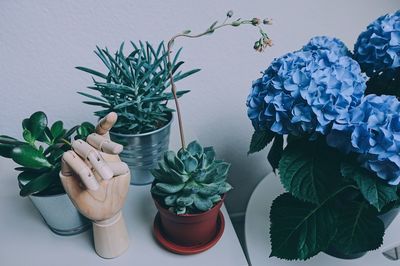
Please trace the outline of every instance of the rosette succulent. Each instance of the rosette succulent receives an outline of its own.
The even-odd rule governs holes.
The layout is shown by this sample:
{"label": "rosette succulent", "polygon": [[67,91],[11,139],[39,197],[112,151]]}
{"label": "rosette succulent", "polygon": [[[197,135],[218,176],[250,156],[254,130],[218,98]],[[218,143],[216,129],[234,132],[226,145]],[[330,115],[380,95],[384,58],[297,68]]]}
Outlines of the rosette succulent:
{"label": "rosette succulent", "polygon": [[378,74],[383,71],[390,69],[395,69],[400,67],[400,9],[398,11],[392,14],[387,14],[378,18],[368,26],[366,30],[359,35],[354,50],[355,58],[359,63],[364,71],[371,77]]}
{"label": "rosette succulent", "polygon": [[[332,56],[332,52],[326,49],[312,49],[308,46],[310,50],[302,50],[287,54],[274,60],[271,65],[264,73],[262,77],[253,82],[252,90],[247,100],[248,114],[256,130],[268,129],[278,134],[291,134],[297,136],[317,133],[326,134],[334,120],[358,105],[366,87],[366,79],[362,74],[357,62],[347,56]],[[337,40],[332,40],[332,47],[337,45]],[[316,39],[311,43],[318,43]],[[328,46],[325,39],[325,46]],[[316,44],[312,47],[319,47]]]}
{"label": "rosette succulent", "polygon": [[158,168],[151,172],[155,178],[151,191],[154,197],[164,206],[177,214],[199,213],[204,212],[210,209],[223,198],[221,197],[232,188],[226,181],[227,175],[230,167],[229,163],[215,159],[215,150],[211,147],[202,147],[198,142],[194,141],[188,145],[186,149],[180,149],[176,155],[173,151],[166,151],[163,158],[159,163]]}
{"label": "rosette succulent", "polygon": [[400,182],[400,103],[396,97],[384,95],[378,96],[371,94],[362,99],[361,104],[350,111],[349,114],[337,120],[333,126],[332,131],[327,137],[327,141],[330,146],[337,147],[343,150],[343,147],[348,147],[346,151],[350,151],[360,153],[359,160],[364,167],[374,172],[380,177],[392,185],[398,185]]}

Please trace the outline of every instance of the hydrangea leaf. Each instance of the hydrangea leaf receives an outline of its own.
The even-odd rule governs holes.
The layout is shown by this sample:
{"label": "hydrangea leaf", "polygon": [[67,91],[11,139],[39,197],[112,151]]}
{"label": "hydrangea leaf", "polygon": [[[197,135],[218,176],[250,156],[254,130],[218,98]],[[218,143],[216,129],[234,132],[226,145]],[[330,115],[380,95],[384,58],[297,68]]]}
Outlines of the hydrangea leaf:
{"label": "hydrangea leaf", "polygon": [[388,185],[381,180],[373,173],[357,165],[354,165],[349,163],[343,162],[341,166],[341,172],[343,176],[354,180],[359,188],[361,193],[368,202],[372,205],[380,212],[384,206],[391,202],[398,200],[397,191],[397,186]]}
{"label": "hydrangea leaf", "polygon": [[269,152],[267,158],[274,172],[277,168],[278,168],[280,159],[281,159],[283,151],[283,136],[281,135],[276,135],[274,139],[273,143]]}
{"label": "hydrangea leaf", "polygon": [[336,233],[336,224],[335,215],[332,209],[325,202],[317,205],[299,200],[294,197],[289,193],[284,193],[276,198],[273,202],[271,209],[270,216],[271,224],[270,231],[272,250],[270,257],[276,257],[288,260],[297,260],[295,259],[305,260],[326,249]]}
{"label": "hydrangea leaf", "polygon": [[321,202],[332,190],[336,188],[341,179],[340,168],[340,153],[335,149],[327,147],[323,138],[313,141],[306,139],[290,142],[283,152],[279,165],[279,172],[281,181],[284,187],[297,198],[314,203]]}
{"label": "hydrangea leaf", "polygon": [[276,134],[269,130],[255,130],[255,131],[252,136],[250,146],[248,153],[249,154],[251,154],[260,151],[266,147],[268,143],[270,143]]}
{"label": "hydrangea leaf", "polygon": [[338,217],[337,232],[333,242],[335,248],[346,254],[352,254],[376,249],[382,245],[384,233],[384,223],[377,217],[378,213],[373,207],[365,203],[353,202],[349,202],[343,206],[337,213]]}

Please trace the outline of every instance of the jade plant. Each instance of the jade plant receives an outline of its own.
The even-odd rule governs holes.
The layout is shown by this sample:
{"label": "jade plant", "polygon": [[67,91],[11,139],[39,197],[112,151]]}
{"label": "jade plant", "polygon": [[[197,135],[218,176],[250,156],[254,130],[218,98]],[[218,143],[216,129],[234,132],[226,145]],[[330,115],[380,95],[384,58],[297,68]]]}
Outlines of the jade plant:
{"label": "jade plant", "polygon": [[[232,188],[226,181],[230,164],[223,161],[215,159],[215,152],[212,146],[203,148],[196,140],[186,146],[185,142],[182,117],[178,100],[179,95],[176,90],[173,68],[169,67],[169,79],[177,113],[181,144],[181,148],[176,154],[172,151],[167,151],[159,163],[158,168],[152,171],[155,178],[151,188],[152,196],[171,211],[177,214],[183,214],[200,213],[205,212],[222,200],[222,196]],[[175,35],[169,40],[167,47],[167,53],[168,65],[174,65],[171,57],[173,45],[178,37],[184,37],[192,39],[212,34],[217,30],[226,27],[237,27],[243,25],[251,25],[257,27],[261,36],[254,44],[254,49],[261,52],[267,47],[272,45],[272,41],[261,27],[261,24],[271,24],[271,21],[267,19],[262,20],[258,18],[254,18],[246,20],[232,18],[233,12],[228,10],[226,17],[222,23],[214,22],[203,32],[198,34],[191,34],[190,29]]]}
{"label": "jade plant", "polygon": [[172,151],[165,152],[163,159],[159,162],[158,168],[151,171],[155,178],[151,191],[159,201],[162,204],[177,214],[197,213],[207,211],[220,201],[225,193],[232,189],[231,185],[225,181],[230,167],[229,163],[216,159],[213,147],[202,147],[197,141],[193,141],[188,145],[186,149],[180,149],[177,154]]}
{"label": "jade plant", "polygon": [[[175,82],[183,79],[201,70],[195,69],[184,72],[180,71],[180,68],[184,62],[179,60],[181,48],[170,63],[167,59],[167,52],[163,41],[157,47],[153,47],[149,42],[136,44],[131,41],[132,51],[127,55],[124,54],[124,43],[122,43],[118,51],[113,54],[106,48],[101,50],[98,46],[95,53],[106,67],[106,72],[102,73],[98,71],[84,67],[78,67],[76,68],[88,73],[95,77],[93,79],[94,85],[87,88],[97,91],[101,95],[97,96],[83,92],[78,92],[82,95],[87,97],[91,100],[83,103],[100,107],[104,109],[95,112],[95,115],[101,118],[110,112],[116,112],[118,115],[118,120],[114,126],[113,131],[124,134],[139,134],[153,131],[166,125],[171,119],[171,115],[174,110],[166,106],[169,100],[173,99],[173,94],[167,91],[171,84],[169,78],[170,70]],[[188,90],[177,91],[177,96],[179,97],[190,91]]]}
{"label": "jade plant", "polygon": [[9,136],[0,135],[0,155],[6,158],[10,158],[21,166],[14,168],[20,172],[17,179],[20,189],[20,196],[37,195],[53,195],[63,193],[64,190],[59,178],[59,173],[61,166],[61,157],[63,153],[71,148],[71,139],[73,135],[75,139],[85,139],[90,133],[94,132],[94,126],[87,122],[81,124],[73,127],[69,130],[65,129],[62,121],[56,121],[50,127],[46,114],[43,112],[39,111],[34,113],[28,118],[24,119],[22,123],[23,131],[23,141],[17,139]]}

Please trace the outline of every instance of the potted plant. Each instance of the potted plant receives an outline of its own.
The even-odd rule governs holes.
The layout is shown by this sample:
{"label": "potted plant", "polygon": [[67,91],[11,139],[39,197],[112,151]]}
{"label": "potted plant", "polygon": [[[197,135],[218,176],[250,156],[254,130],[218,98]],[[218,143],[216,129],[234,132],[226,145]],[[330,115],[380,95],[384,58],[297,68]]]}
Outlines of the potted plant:
{"label": "potted plant", "polygon": [[[400,103],[396,96],[370,94],[365,96],[365,91],[373,92],[373,88],[367,88],[367,78],[343,42],[335,38],[322,36],[313,38],[302,49],[275,59],[262,76],[254,82],[247,101],[248,115],[255,129],[250,146],[250,153],[256,152],[266,147],[268,143],[273,142],[267,158],[274,170],[278,168],[280,181],[287,192],[279,196],[273,201],[270,213],[270,236],[272,249],[271,256],[289,260],[306,260],[321,252],[337,257],[347,259],[358,258],[370,250],[377,249],[382,243],[385,230],[398,213],[400,173],[399,147]],[[368,60],[377,59],[383,55],[382,51],[361,47],[365,45],[363,32],[356,45],[355,59],[366,58],[368,63],[376,64]],[[398,12],[378,19],[372,26],[381,23],[381,28],[400,23]],[[388,48],[387,53],[395,59],[391,61],[386,59],[378,63],[381,72],[393,71],[393,67],[400,64]],[[378,35],[370,34],[370,45],[378,43],[373,38],[381,39],[379,45],[387,48],[396,43],[399,48],[399,39],[389,39],[383,41]],[[287,136],[287,146],[283,149],[283,136]],[[376,51],[377,55],[367,55]],[[383,20],[390,24],[382,25]]]}
{"label": "potted plant", "polygon": [[8,136],[0,135],[0,155],[6,158],[10,158],[21,166],[14,169],[20,172],[17,178],[20,189],[20,195],[24,197],[28,196],[43,218],[45,222],[52,231],[60,235],[73,235],[84,231],[88,229],[90,225],[89,221],[79,214],[65,192],[59,178],[59,173],[61,166],[61,156],[65,151],[70,149],[70,142],[71,136],[75,134],[75,138],[86,138],[86,136],[94,131],[94,127],[90,123],[86,122],[74,127],[67,131],[64,126],[62,121],[56,121],[50,127],[45,113],[40,111],[33,114],[22,122],[24,142]]}
{"label": "potted plant", "polygon": [[[167,53],[163,41],[155,48],[149,42],[136,44],[131,42],[133,50],[126,56],[123,51],[124,47],[123,42],[117,52],[113,55],[106,49],[97,48],[95,52],[107,69],[105,74],[82,66],[76,68],[92,75],[94,85],[87,88],[100,93],[99,97],[83,92],[78,92],[91,100],[83,103],[100,107],[104,109],[94,112],[100,118],[111,112],[117,112],[118,120],[110,133],[111,139],[123,145],[124,149],[120,156],[122,160],[129,165],[132,175],[131,184],[144,185],[152,182],[153,178],[149,171],[155,167],[162,154],[168,149],[170,128],[173,118],[172,114],[174,110],[167,107],[168,100],[173,99],[173,94],[166,91],[170,86],[167,57]],[[179,81],[201,70],[195,69],[185,72],[179,70],[184,62],[179,60],[180,49],[170,63],[174,81]],[[177,92],[178,98],[188,92],[188,89]]]}
{"label": "potted plant", "polygon": [[[223,203],[226,193],[232,188],[226,181],[230,164],[223,161],[215,159],[215,152],[213,147],[202,147],[197,141],[193,141],[186,146],[180,109],[173,76],[173,69],[169,68],[169,78],[177,112],[181,144],[180,150],[176,153],[172,151],[165,152],[163,158],[158,164],[158,168],[152,171],[155,178],[152,185],[151,192],[158,211],[154,224],[154,230],[157,240],[170,251],[181,254],[192,254],[201,252],[210,248],[218,241],[224,231],[224,220],[220,208]],[[217,29],[229,26],[237,27],[241,25],[248,24],[258,27],[262,37],[255,43],[254,47],[257,51],[261,51],[272,44],[267,34],[260,28],[261,20],[257,18],[247,20],[231,19],[233,12],[229,10],[223,23],[214,22],[205,32],[194,35],[190,34],[190,29],[172,37],[167,46],[168,63],[171,62],[172,45],[178,37],[196,38],[213,33]],[[264,24],[270,24],[270,20],[264,20]]]}

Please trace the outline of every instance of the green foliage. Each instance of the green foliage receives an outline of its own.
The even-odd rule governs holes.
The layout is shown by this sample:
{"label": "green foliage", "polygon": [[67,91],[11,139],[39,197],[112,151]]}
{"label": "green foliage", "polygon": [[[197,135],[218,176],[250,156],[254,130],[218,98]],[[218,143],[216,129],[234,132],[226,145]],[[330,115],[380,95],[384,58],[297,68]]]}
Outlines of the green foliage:
{"label": "green foliage", "polygon": [[0,137],[0,156],[10,158],[21,166],[15,169],[22,172],[18,176],[18,181],[21,196],[27,196],[32,194],[51,195],[65,192],[59,178],[59,173],[61,166],[60,160],[63,153],[71,148],[70,143],[72,134],[75,134],[75,138],[85,139],[90,134],[94,132],[94,127],[91,123],[86,122],[74,127],[67,131],[64,127],[62,121],[57,121],[50,126],[45,113],[40,111],[33,114],[22,122],[24,142],[11,137],[2,135]]}
{"label": "green foliage", "polygon": [[335,215],[330,207],[326,207],[327,201],[321,203],[316,205],[296,199],[289,193],[285,193],[276,198],[272,205],[270,214],[271,224],[270,232],[271,236],[272,251],[270,256],[275,256],[283,259],[292,260],[298,259],[305,260],[328,248],[328,247],[336,232],[336,222]]}
{"label": "green foliage", "polygon": [[253,134],[251,140],[250,147],[248,153],[249,154],[251,154],[260,151],[266,147],[268,143],[270,143],[273,139],[275,137],[275,133],[269,130],[256,130]]}
{"label": "green foliage", "polygon": [[365,199],[379,211],[381,211],[384,206],[391,202],[397,201],[399,199],[397,195],[397,186],[391,186],[377,178],[373,173],[357,165],[343,162],[341,166],[341,172],[344,177],[353,179],[356,183]]}
{"label": "green foliage", "polygon": [[390,186],[383,182],[373,173],[361,167],[353,154],[343,154],[327,146],[323,137],[313,140],[306,138],[290,138],[279,162],[279,171],[281,182],[288,192],[278,197],[273,203],[270,214],[271,225],[270,233],[272,248],[271,256],[289,260],[305,260],[319,253],[333,248],[338,252],[349,255],[355,253],[364,252],[378,248],[382,244],[385,227],[379,215],[398,207],[400,202],[399,197],[400,192],[397,186]]}
{"label": "green foliage", "polygon": [[[195,69],[185,72],[178,70],[184,62],[179,60],[180,49],[174,57],[170,68],[167,59],[168,54],[162,41],[156,49],[147,42],[136,44],[131,42],[133,50],[126,56],[123,51],[124,46],[123,42],[118,51],[113,55],[106,49],[97,48],[95,52],[107,69],[107,73],[103,73],[84,67],[78,67],[76,68],[93,75],[94,86],[87,87],[101,94],[97,96],[83,92],[78,93],[90,99],[84,103],[101,107],[103,109],[94,113],[101,118],[112,110],[118,114],[118,120],[112,129],[118,133],[133,134],[149,132],[160,128],[169,122],[171,114],[174,110],[167,107],[167,101],[173,99],[173,94],[166,91],[170,87],[169,74],[169,70],[171,69],[173,74],[173,78],[175,82],[185,78],[199,71],[199,69]],[[178,98],[189,91],[188,90],[177,91]]]}
{"label": "green foliage", "polygon": [[325,199],[334,188],[338,185],[337,181],[341,179],[340,168],[340,153],[336,150],[327,146],[322,138],[315,141],[309,141],[305,139],[293,142],[289,144],[284,151],[279,164],[279,170],[281,181],[286,190],[290,192],[294,197],[314,203],[318,203]]}
{"label": "green foliage", "polygon": [[378,218],[376,209],[366,203],[354,202],[347,202],[337,214],[338,218],[337,232],[332,243],[335,248],[347,255],[377,249],[382,243],[385,229],[382,221]]}
{"label": "green foliage", "polygon": [[189,144],[185,150],[180,149],[176,155],[173,151],[166,151],[162,160],[158,163],[158,168],[153,170],[152,173],[155,178],[151,191],[154,197],[172,211],[178,214],[195,213],[199,213],[207,211],[220,201],[222,196],[232,188],[226,181],[230,164],[220,160],[215,159],[216,154],[212,147],[202,147],[198,142],[194,141]]}

